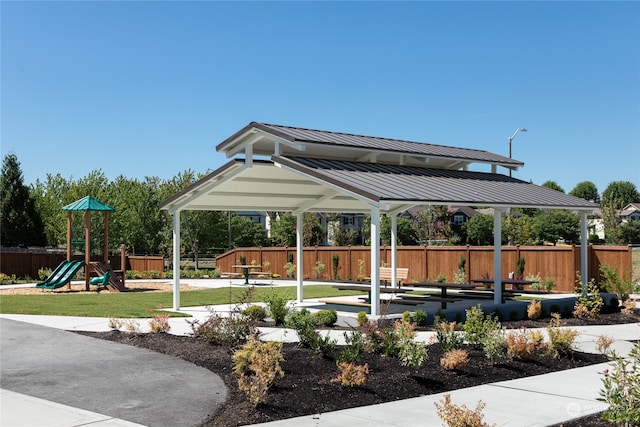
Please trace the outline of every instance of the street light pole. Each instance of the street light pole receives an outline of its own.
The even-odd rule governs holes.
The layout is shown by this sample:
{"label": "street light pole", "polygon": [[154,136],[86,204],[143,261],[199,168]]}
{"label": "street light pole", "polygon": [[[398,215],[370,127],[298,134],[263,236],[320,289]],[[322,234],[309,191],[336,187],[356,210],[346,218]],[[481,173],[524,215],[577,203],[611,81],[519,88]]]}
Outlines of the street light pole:
{"label": "street light pole", "polygon": [[[517,128],[513,135],[508,138],[508,145],[509,157],[511,160],[512,156],[512,141],[518,133],[519,132],[527,132],[527,129],[523,128]],[[512,175],[512,170],[513,169],[509,168],[509,177],[513,176]]]}

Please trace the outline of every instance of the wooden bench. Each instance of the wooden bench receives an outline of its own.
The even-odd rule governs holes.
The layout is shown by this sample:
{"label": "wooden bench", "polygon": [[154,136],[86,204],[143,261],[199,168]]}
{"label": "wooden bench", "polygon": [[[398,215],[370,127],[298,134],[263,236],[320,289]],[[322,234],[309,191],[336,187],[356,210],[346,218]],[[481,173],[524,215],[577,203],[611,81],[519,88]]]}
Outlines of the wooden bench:
{"label": "wooden bench", "polygon": [[365,302],[357,301],[352,301],[333,299],[319,299],[318,302],[327,304],[338,305],[350,306],[363,307],[368,308],[370,314],[370,310],[371,304]]}
{"label": "wooden bench", "polygon": [[249,271],[249,275],[252,276],[258,276],[258,277],[262,276],[267,277],[271,277],[271,273],[270,272],[258,271]]}
{"label": "wooden bench", "polygon": [[[380,267],[379,278],[381,283],[384,283],[385,285],[392,280],[392,267]],[[396,278],[398,286],[402,285],[402,283],[408,279],[408,268],[396,268]],[[367,277],[366,280],[371,280],[371,277]]]}
{"label": "wooden bench", "polygon": [[220,274],[220,278],[228,278],[232,279],[241,278],[243,277],[242,273],[236,272],[223,272]]}

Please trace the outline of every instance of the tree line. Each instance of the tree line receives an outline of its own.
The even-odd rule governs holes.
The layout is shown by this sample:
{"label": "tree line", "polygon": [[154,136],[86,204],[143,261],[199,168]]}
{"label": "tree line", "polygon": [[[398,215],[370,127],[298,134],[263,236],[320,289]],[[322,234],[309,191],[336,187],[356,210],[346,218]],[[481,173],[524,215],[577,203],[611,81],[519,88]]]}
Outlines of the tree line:
{"label": "tree line", "polygon": [[[30,185],[25,185],[19,161],[15,155],[9,154],[4,158],[0,180],[0,244],[5,247],[66,246],[67,214],[62,207],[89,195],[114,208],[109,217],[109,241],[113,249],[124,243],[130,253],[169,256],[172,250],[172,217],[159,207],[163,201],[197,181],[204,176],[188,169],[169,179],[148,176],[143,180],[131,179],[121,175],[111,182],[101,170],[94,170],[81,179],[66,178],[59,174],[50,174]],[[282,212],[267,212],[271,225],[271,235],[267,236],[262,225],[234,212],[212,211],[182,211],[181,216],[182,254],[193,256],[212,255],[232,247],[267,246],[296,246],[296,219],[294,215]],[[464,226],[451,225],[447,206],[428,206],[409,217],[399,216],[397,220],[397,240],[400,245],[440,244],[457,245],[487,245],[493,243],[493,217],[489,215],[474,215]],[[578,242],[580,230],[579,215],[566,210],[514,209],[519,215],[508,215],[503,219],[502,238],[504,243],[531,245],[560,241]],[[568,194],[600,203],[606,236],[604,243],[613,244],[640,243],[640,220],[620,224],[617,214],[626,204],[640,202],[640,194],[633,183],[626,181],[613,181],[600,195],[594,183],[583,181]],[[329,233],[333,244],[337,246],[369,244],[369,218],[361,231],[341,225],[340,215],[305,213],[303,217],[303,245],[308,246],[324,244]],[[101,252],[103,237],[103,213],[92,213],[91,220],[92,251]],[[84,252],[84,212],[73,212],[72,217],[72,240]],[[381,221],[381,244],[390,244],[391,234],[390,218],[383,217]],[[546,181],[543,186],[565,192],[556,182]],[[600,243],[596,236],[590,236],[590,241]]]}

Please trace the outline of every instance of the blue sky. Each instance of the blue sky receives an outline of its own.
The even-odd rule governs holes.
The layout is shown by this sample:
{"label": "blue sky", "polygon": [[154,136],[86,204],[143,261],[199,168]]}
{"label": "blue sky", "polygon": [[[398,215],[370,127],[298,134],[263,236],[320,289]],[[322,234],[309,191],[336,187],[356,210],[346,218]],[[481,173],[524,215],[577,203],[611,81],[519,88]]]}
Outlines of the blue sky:
{"label": "blue sky", "polygon": [[601,193],[612,181],[631,181],[640,190],[640,2],[501,2],[257,2],[73,1],[1,1],[1,154],[16,153],[28,185],[53,173],[77,180],[100,168],[108,178],[156,176],[168,179],[187,169],[204,173],[227,162],[214,146],[252,121],[482,149],[507,156],[509,138],[519,126],[529,130],[513,139],[512,156],[526,164],[512,176],[539,184],[552,179],[569,192],[581,181],[593,181]]}

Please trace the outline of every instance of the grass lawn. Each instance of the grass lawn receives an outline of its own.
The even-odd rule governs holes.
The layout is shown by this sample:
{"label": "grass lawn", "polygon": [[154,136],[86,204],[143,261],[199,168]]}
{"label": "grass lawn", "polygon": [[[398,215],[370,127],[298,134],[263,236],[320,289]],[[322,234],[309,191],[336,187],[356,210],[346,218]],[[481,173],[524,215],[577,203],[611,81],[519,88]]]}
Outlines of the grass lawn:
{"label": "grass lawn", "polygon": [[[6,295],[0,296],[0,313],[7,314],[54,315],[69,316],[133,318],[145,318],[150,317],[155,308],[173,307],[172,292],[146,292],[110,293],[105,292],[93,294],[71,294],[53,293],[33,295]],[[180,292],[180,303],[181,307],[198,306],[204,306],[235,303],[242,301],[247,288],[218,288],[214,289]],[[337,290],[330,285],[304,286],[304,298],[319,298],[360,294],[358,292]],[[252,301],[266,301],[271,294],[283,295],[290,299],[296,299],[296,286],[282,287],[256,288]],[[172,316],[180,317],[185,315],[171,313]]]}

